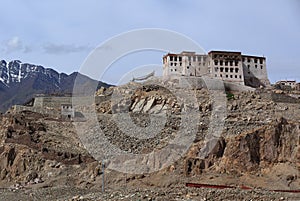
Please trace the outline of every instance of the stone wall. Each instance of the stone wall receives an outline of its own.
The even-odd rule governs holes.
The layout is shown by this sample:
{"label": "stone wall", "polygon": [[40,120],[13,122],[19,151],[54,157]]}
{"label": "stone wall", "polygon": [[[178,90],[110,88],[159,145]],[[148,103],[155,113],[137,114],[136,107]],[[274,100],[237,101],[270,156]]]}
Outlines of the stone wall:
{"label": "stone wall", "polygon": [[[26,110],[49,115],[57,117],[61,117],[61,106],[67,104],[65,105],[69,105],[82,106],[92,107],[90,105],[99,104],[110,99],[110,96],[82,97],[57,97],[53,96],[51,97],[36,97],[34,100],[33,106],[25,106],[17,105],[13,106],[13,111],[18,112],[24,111]],[[73,112],[76,112],[76,108],[75,111]]]}

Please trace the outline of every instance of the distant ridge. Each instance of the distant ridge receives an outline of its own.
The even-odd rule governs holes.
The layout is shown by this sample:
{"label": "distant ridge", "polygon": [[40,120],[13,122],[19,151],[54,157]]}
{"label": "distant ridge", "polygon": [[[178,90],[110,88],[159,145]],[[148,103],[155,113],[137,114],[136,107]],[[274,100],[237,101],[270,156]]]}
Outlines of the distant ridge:
{"label": "distant ridge", "polygon": [[88,77],[77,72],[74,72],[69,75],[64,73],[60,73],[50,68],[44,68],[43,66],[26,63],[23,63],[19,60],[15,60],[8,62],[1,60],[0,63],[0,111],[4,112],[8,109],[13,105],[18,104],[23,104],[32,98],[37,94],[42,94],[49,95],[54,94],[58,95],[71,94],[73,90],[74,82],[76,78],[80,78],[80,84],[81,82],[83,87],[87,88],[90,86],[97,86],[97,88],[103,87],[106,88],[112,85],[97,81],[92,79]]}

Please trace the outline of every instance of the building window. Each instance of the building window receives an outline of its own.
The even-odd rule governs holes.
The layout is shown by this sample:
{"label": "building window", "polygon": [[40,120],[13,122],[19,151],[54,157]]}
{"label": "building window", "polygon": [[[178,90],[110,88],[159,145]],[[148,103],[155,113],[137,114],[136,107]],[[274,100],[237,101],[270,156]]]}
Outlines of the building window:
{"label": "building window", "polygon": [[170,66],[173,66],[173,63],[170,63]]}
{"label": "building window", "polygon": [[218,69],[220,68],[216,67],[215,68],[215,72],[218,72]]}
{"label": "building window", "polygon": [[242,79],[242,77],[243,76],[239,75],[239,78]]}
{"label": "building window", "polygon": [[193,57],[193,62],[196,62],[196,56]]}
{"label": "building window", "polygon": [[222,74],[220,74],[220,77],[222,77]]}
{"label": "building window", "polygon": [[235,61],[235,66],[238,66],[238,61]]}
{"label": "building window", "polygon": [[217,77],[217,74],[215,74],[215,77]]}
{"label": "building window", "polygon": [[218,65],[218,60],[214,60],[214,64],[217,65]]}
{"label": "building window", "polygon": [[177,66],[177,63],[174,63],[175,66]]}
{"label": "building window", "polygon": [[173,70],[174,69],[171,69],[171,73]]}
{"label": "building window", "polygon": [[238,73],[239,72],[239,68],[235,68],[235,73]]}
{"label": "building window", "polygon": [[182,66],[182,63],[181,63],[178,65]]}
{"label": "building window", "polygon": [[230,78],[233,78],[233,75],[230,75]]}
{"label": "building window", "polygon": [[263,59],[260,59],[260,64],[263,64]]}
{"label": "building window", "polygon": [[170,61],[173,61],[173,56],[170,56]]}
{"label": "building window", "polygon": [[225,66],[228,66],[228,61],[225,61]]}
{"label": "building window", "polygon": [[250,69],[250,65],[249,64],[247,65],[248,69]]}
{"label": "building window", "polygon": [[257,68],[257,65],[255,65],[255,68]]}
{"label": "building window", "polygon": [[249,58],[246,60],[249,62],[251,62],[251,59]]}
{"label": "building window", "polygon": [[177,71],[177,69],[174,70]]}
{"label": "building window", "polygon": [[187,69],[189,69],[189,66],[187,66]]}
{"label": "building window", "polygon": [[225,68],[225,72],[228,72],[228,68]]}
{"label": "building window", "polygon": [[261,69],[263,69],[263,66],[261,66]]}
{"label": "building window", "polygon": [[174,60],[175,61],[177,61],[177,57],[175,55]]}
{"label": "building window", "polygon": [[223,72],[224,70],[223,66],[222,68],[221,66],[220,71]]}
{"label": "building window", "polygon": [[228,78],[228,75],[226,73],[226,78]]}
{"label": "building window", "polygon": [[182,57],[179,57],[179,61],[181,62],[182,61]]}
{"label": "building window", "polygon": [[250,71],[248,71],[248,74],[250,74]]}
{"label": "building window", "polygon": [[237,78],[237,75],[235,75],[235,78]]}
{"label": "building window", "polygon": [[230,63],[230,66],[233,66],[233,61],[228,62]]}
{"label": "building window", "polygon": [[243,56],[242,61],[245,62],[245,58]]}
{"label": "building window", "polygon": [[254,59],[254,62],[257,63],[257,59]]}
{"label": "building window", "polygon": [[221,67],[223,64],[223,60],[221,60],[220,63]]}
{"label": "building window", "polygon": [[235,68],[230,68],[230,72],[233,73],[234,69]]}

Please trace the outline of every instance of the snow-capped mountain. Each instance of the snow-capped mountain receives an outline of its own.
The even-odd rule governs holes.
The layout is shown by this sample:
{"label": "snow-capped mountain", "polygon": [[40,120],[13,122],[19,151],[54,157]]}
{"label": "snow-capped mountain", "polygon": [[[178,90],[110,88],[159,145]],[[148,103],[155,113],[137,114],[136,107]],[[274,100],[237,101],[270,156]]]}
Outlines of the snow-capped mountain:
{"label": "snow-capped mountain", "polygon": [[50,68],[44,68],[43,66],[24,63],[18,60],[7,62],[5,60],[1,60],[0,63],[0,81],[5,84],[8,85],[11,83],[19,83],[23,81],[24,79],[35,76],[37,74],[43,74],[50,79],[56,84],[59,85],[62,79],[66,78],[68,75],[63,73],[59,73],[54,70]]}
{"label": "snow-capped mountain", "polygon": [[50,68],[44,68],[43,66],[26,63],[22,63],[20,60],[15,60],[8,62],[1,60],[0,63],[0,111],[4,112],[11,106],[15,104],[23,104],[37,94],[54,94],[61,95],[68,94],[72,93],[74,82],[76,78],[80,78],[80,82],[82,82],[82,86],[88,87],[89,86],[95,86],[95,81],[99,89],[101,86],[105,87],[109,87],[110,85],[91,79],[88,77],[75,72],[69,75],[64,73],[60,73]]}

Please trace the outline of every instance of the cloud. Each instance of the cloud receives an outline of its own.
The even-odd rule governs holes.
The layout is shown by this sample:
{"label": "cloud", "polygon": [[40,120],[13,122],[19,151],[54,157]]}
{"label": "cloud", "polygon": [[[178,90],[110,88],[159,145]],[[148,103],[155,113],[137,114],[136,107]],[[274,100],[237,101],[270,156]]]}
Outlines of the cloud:
{"label": "cloud", "polygon": [[19,37],[16,36],[4,42],[4,49],[3,49],[6,54],[7,54],[18,51],[22,51],[23,47],[22,41],[21,41]]}
{"label": "cloud", "polygon": [[31,53],[37,50],[43,50],[44,52],[45,53],[55,55],[70,54],[72,53],[87,52],[91,51],[94,47],[87,45],[64,44],[59,44],[49,43],[47,44],[34,46],[25,44],[18,36],[15,36],[8,40],[4,41],[2,41],[2,48],[0,48],[0,52],[2,52],[5,54],[9,54],[17,52],[26,54]]}
{"label": "cloud", "polygon": [[3,46],[4,47],[0,50],[6,54],[10,54],[16,52],[28,53],[33,51],[33,48],[29,46],[23,44],[23,42],[19,37],[15,36],[8,40],[2,42]]}
{"label": "cloud", "polygon": [[23,53],[29,53],[33,51],[33,48],[29,46],[24,46],[23,51]]}
{"label": "cloud", "polygon": [[52,54],[66,54],[82,52],[90,51],[94,48],[92,47],[87,45],[83,45],[65,44],[54,44],[50,43],[43,46],[45,53]]}

